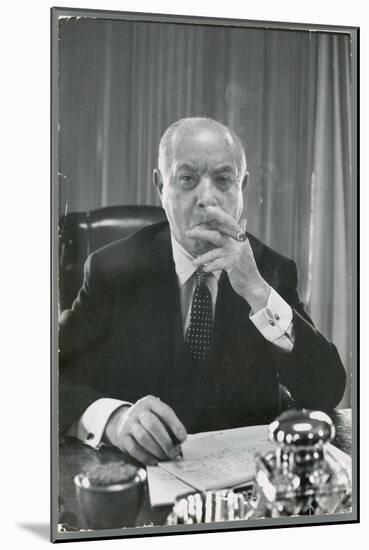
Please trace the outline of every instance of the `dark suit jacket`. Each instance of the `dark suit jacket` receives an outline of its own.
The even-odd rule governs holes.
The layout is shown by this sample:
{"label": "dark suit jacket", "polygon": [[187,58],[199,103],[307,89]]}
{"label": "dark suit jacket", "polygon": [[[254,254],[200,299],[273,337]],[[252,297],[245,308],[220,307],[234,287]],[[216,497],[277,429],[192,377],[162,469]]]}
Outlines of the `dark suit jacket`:
{"label": "dark suit jacket", "polygon": [[199,368],[192,363],[184,344],[179,295],[168,226],[165,222],[148,227],[128,238],[114,243],[92,254],[86,262],[84,283],[71,309],[64,312],[61,319],[59,337],[60,359],[60,430],[68,428],[95,399],[106,396],[133,402],[147,394],[155,395],[172,407],[189,432],[270,422],[279,411],[279,382],[287,386],[298,406],[316,409],[331,409],[340,401],[345,387],[345,372],[335,347],[316,330],[303,308],[297,290],[297,271],[294,262],[278,254],[251,235],[249,237],[257,265],[263,277],[292,307],[295,342],[292,353],[285,353],[264,338],[249,319],[250,305],[234,292],[225,273],[220,277],[215,317],[215,345],[208,362]]}

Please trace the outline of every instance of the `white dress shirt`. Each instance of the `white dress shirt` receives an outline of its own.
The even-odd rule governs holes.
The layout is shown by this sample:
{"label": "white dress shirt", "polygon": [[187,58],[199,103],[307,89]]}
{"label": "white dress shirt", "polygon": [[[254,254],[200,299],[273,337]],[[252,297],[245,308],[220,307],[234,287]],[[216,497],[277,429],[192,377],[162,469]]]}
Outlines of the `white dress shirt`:
{"label": "white dress shirt", "polygon": [[[288,353],[293,350],[294,337],[292,320],[293,316],[291,308],[275,290],[271,288],[267,306],[256,312],[250,312],[250,319],[265,338]],[[94,448],[99,448],[105,427],[111,415],[115,410],[124,405],[130,406],[132,403],[109,398],[100,398],[89,406],[78,421],[73,424],[68,434],[76,437],[86,444]],[[173,256],[180,294],[181,315],[184,337],[189,326],[192,300],[197,281],[195,273],[198,267],[193,264],[194,257],[189,254],[171,234]],[[215,271],[209,275],[206,282],[212,297],[213,313],[214,317],[220,275],[222,271]]]}

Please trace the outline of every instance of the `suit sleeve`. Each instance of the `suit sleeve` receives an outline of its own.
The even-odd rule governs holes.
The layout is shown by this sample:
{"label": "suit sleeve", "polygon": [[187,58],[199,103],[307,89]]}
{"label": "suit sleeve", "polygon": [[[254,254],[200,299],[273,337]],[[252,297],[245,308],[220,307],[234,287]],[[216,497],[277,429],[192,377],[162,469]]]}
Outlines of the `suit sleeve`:
{"label": "suit sleeve", "polygon": [[61,433],[65,432],[74,422],[78,420],[89,405],[98,399],[108,397],[98,390],[98,385],[94,383],[97,373],[93,372],[91,357],[95,346],[109,329],[111,321],[111,313],[112,291],[111,284],[106,280],[95,255],[93,253],[86,261],[84,271],[84,281],[79,293],[70,310],[65,310],[61,316],[59,326],[59,429]]}
{"label": "suit sleeve", "polygon": [[300,299],[297,287],[297,270],[296,265],[293,261],[289,261],[286,276],[282,279],[288,283],[278,291],[292,308],[293,314],[293,321],[294,345],[291,353],[284,353],[275,349],[274,351],[277,361],[277,368],[280,382],[288,388],[298,408],[303,407],[312,409],[331,410],[339,403],[344,393],[346,382],[346,373],[335,345],[329,342],[315,327],[311,319],[306,312]]}

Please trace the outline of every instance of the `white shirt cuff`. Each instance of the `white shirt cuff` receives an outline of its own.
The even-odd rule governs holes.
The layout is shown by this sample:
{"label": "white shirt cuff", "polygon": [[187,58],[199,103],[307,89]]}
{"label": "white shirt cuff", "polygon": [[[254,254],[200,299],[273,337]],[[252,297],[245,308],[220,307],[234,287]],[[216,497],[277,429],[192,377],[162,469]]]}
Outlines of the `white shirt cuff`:
{"label": "white shirt cuff", "polygon": [[292,309],[272,287],[266,308],[264,308],[255,313],[250,313],[250,319],[263,336],[269,341],[286,351],[292,351],[294,343],[293,326],[292,320],[293,316]]}
{"label": "white shirt cuff", "polygon": [[74,423],[67,433],[67,435],[76,437],[85,444],[97,449],[102,445],[101,441],[107,423],[113,412],[123,405],[131,406],[131,403],[110,398],[100,398],[91,404],[84,412],[79,420]]}

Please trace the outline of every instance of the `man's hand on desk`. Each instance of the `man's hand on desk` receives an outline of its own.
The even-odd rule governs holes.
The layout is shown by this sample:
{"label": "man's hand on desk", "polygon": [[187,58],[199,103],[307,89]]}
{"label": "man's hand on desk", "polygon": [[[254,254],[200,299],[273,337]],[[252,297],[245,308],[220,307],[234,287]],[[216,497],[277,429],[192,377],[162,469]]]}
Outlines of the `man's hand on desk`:
{"label": "man's hand on desk", "polygon": [[180,444],[187,438],[186,429],[169,406],[152,396],[145,396],[130,407],[122,406],[112,414],[105,428],[105,440],[140,462],[149,465],[156,465],[159,460],[175,459],[181,452]]}

